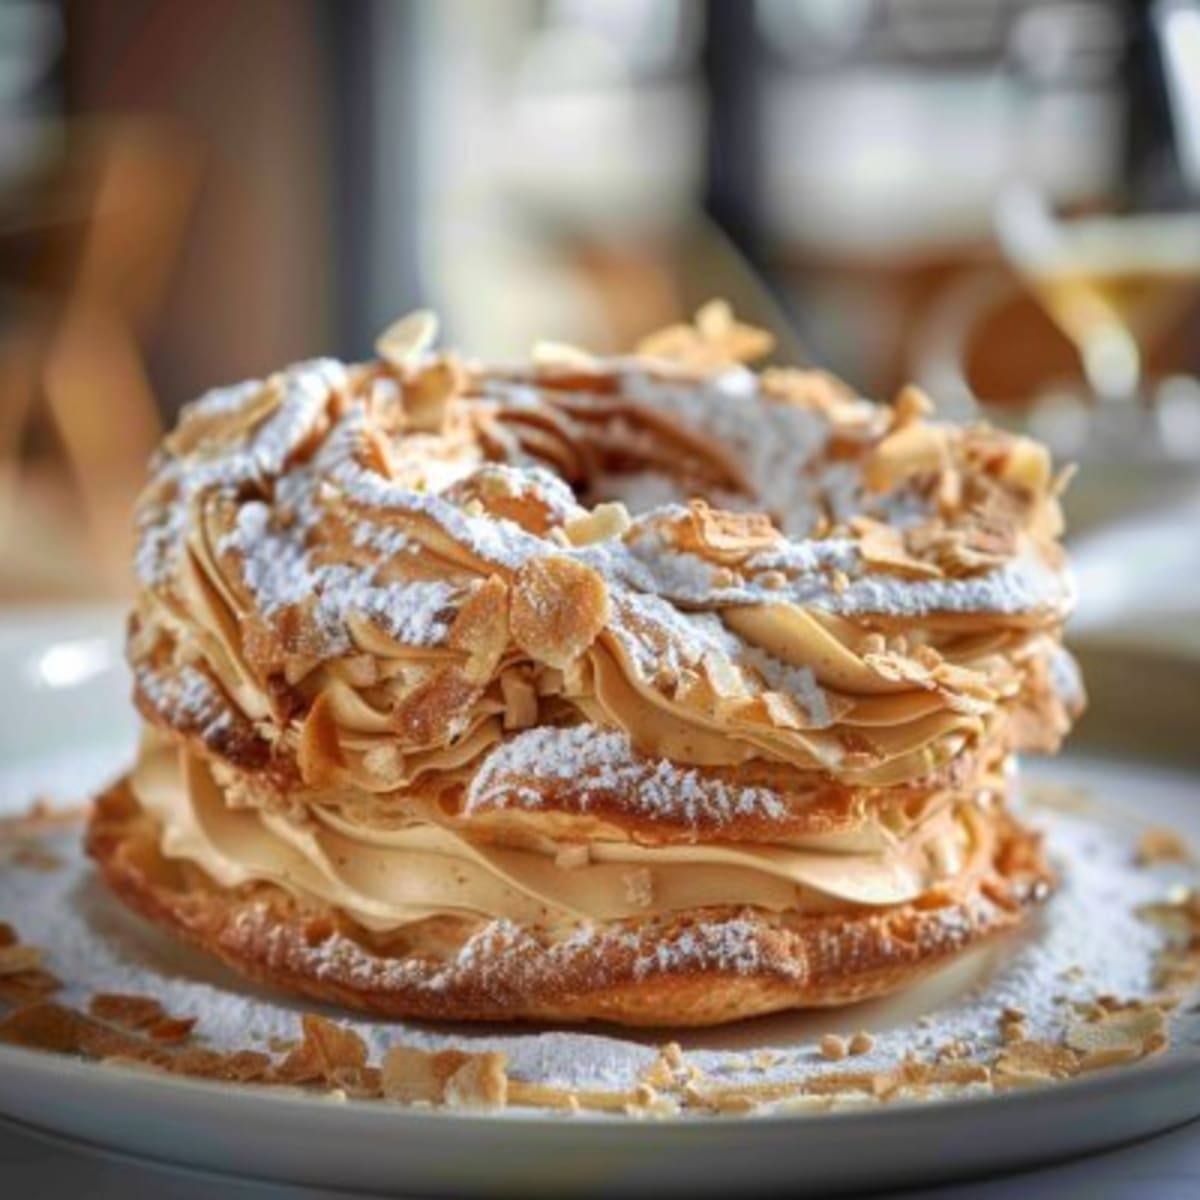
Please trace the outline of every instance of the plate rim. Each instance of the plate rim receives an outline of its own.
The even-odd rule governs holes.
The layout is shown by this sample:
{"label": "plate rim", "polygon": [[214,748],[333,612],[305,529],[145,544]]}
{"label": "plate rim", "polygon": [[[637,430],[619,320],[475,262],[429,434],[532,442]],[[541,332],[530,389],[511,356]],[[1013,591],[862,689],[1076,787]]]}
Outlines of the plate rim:
{"label": "plate rim", "polygon": [[[811,1118],[838,1124],[861,1123],[894,1113],[929,1113],[931,1118],[948,1110],[1025,1107],[1031,1097],[1067,1097],[1084,1100],[1092,1093],[1143,1091],[1147,1085],[1166,1085],[1200,1069],[1200,1046],[1184,1044],[1168,1055],[1056,1081],[984,1094],[898,1101],[825,1112],[806,1113],[751,1110],[745,1113],[680,1113],[661,1120],[632,1122],[624,1114],[515,1107],[486,1111],[415,1106],[386,1100],[336,1099],[283,1085],[261,1085],[203,1079],[86,1060],[79,1057],[11,1045],[0,1045],[0,1072],[6,1064],[64,1078],[62,1082],[106,1089],[133,1080],[163,1094],[193,1094],[200,1098],[236,1094],[247,1103],[261,1102],[304,1108],[316,1113],[334,1111],[370,1121],[411,1117],[415,1123],[508,1124],[611,1128],[711,1128],[713,1124],[788,1125]],[[1196,1114],[1200,1118],[1200,1091],[1196,1092]]]}

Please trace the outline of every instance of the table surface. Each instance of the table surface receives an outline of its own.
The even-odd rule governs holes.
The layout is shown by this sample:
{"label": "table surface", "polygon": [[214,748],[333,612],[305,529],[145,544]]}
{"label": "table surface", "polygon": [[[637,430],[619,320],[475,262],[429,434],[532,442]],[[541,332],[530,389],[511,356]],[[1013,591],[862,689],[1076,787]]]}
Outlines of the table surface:
{"label": "table surface", "polygon": [[[0,1121],[0,1175],[7,1195],[86,1196],[91,1200],[126,1200],[130,1197],[154,1195],[158,1200],[199,1200],[219,1192],[232,1200],[331,1200],[349,1193],[232,1180],[155,1166],[73,1148]],[[994,1179],[900,1193],[904,1200],[1057,1200],[1193,1200],[1200,1195],[1200,1125],[1200,1120],[1165,1134],[1118,1149],[1066,1163]]]}

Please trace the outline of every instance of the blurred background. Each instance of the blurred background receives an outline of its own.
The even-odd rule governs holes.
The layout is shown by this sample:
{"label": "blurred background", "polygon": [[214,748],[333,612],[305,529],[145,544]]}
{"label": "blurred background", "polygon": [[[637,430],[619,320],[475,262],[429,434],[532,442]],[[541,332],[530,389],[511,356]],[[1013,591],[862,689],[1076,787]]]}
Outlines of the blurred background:
{"label": "blurred background", "polygon": [[1200,612],[1200,0],[304,0],[0,0],[0,603],[115,597],[129,590],[129,509],[162,424],[199,391],[317,353],[362,357],[391,318],[421,304],[439,310],[448,339],[480,355],[520,355],[539,337],[616,350],[718,294],[779,336],[779,358],[826,365],[869,395],[887,399],[908,378],[927,386],[943,411],[1029,427],[1085,466],[1071,496],[1085,599],[1085,620],[1112,610]]}

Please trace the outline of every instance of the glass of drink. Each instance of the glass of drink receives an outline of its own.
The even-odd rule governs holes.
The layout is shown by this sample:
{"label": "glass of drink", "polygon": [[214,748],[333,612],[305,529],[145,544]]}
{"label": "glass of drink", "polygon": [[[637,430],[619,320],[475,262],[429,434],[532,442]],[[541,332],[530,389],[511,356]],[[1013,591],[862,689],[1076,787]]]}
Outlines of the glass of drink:
{"label": "glass of drink", "polygon": [[1200,214],[1187,212],[1143,213],[1059,217],[1035,190],[1022,185],[1004,192],[997,209],[997,230],[1005,254],[1053,321],[1078,350],[1089,387],[1100,404],[1125,402],[1143,397],[1143,366],[1145,359],[1200,293]]}

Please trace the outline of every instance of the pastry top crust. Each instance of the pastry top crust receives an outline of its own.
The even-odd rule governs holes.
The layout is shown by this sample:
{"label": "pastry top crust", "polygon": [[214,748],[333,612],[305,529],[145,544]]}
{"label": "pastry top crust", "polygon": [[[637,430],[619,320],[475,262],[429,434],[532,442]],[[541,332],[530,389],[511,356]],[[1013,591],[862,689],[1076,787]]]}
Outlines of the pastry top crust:
{"label": "pastry top crust", "polygon": [[[494,828],[522,803],[643,838],[674,838],[712,833],[722,805],[655,803],[654,771],[676,771],[660,794],[724,797],[749,823],[724,822],[732,837],[787,836],[801,806],[831,812],[851,794],[886,806],[932,795],[968,760],[979,769],[1037,736],[1051,746],[1066,729],[1079,698],[1058,634],[1072,597],[1059,545],[1058,485],[1043,447],[994,429],[936,423],[922,394],[908,388],[890,408],[867,403],[819,371],[749,370],[738,361],[769,349],[767,338],[712,304],[695,321],[648,339],[633,357],[601,360],[561,347],[541,347],[527,365],[488,366],[432,350],[433,323],[419,313],[381,338],[379,361],[351,367],[321,359],[201,397],[166,440],[138,509],[140,590],[128,640],[138,705],[147,720],[239,774],[260,802],[440,805],[459,819]],[[612,753],[584,780],[565,775],[558,743],[586,725]]]}

